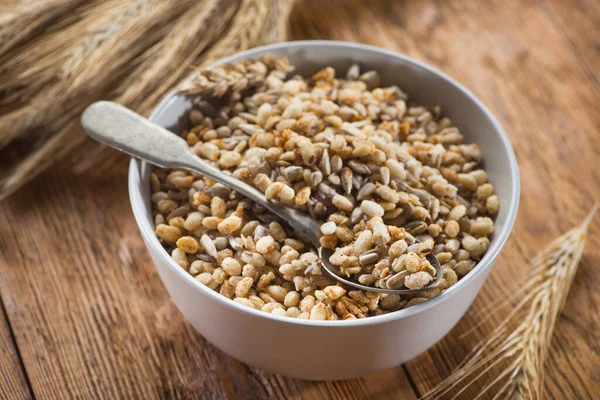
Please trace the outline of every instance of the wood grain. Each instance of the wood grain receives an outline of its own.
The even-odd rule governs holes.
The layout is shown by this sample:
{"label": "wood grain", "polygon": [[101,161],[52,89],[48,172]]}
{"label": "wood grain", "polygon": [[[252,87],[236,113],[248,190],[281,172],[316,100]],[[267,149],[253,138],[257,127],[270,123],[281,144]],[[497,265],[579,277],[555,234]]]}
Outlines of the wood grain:
{"label": "wood grain", "polygon": [[[256,399],[260,398],[345,399],[417,398],[447,376],[478,340],[495,326],[509,310],[494,310],[494,315],[478,330],[466,337],[461,337],[478,319],[477,312],[490,300],[504,295],[527,280],[526,261],[551,240],[580,221],[594,202],[600,200],[600,41],[600,5],[597,1],[525,0],[474,2],[467,0],[340,1],[310,0],[297,2],[289,25],[292,39],[336,39],[368,43],[404,53],[437,67],[466,85],[490,107],[507,131],[514,146],[521,169],[522,201],[515,229],[484,288],[467,315],[447,337],[424,354],[403,366],[361,379],[341,382],[306,382],[266,373],[246,366],[214,348],[192,329],[169,300],[140,238],[128,204],[125,161],[80,177],[59,170],[47,173],[0,205],[0,294],[7,320],[0,314],[0,398],[153,398]],[[562,317],[558,322],[546,376],[546,398],[593,399],[600,391],[600,305],[600,230],[596,222]],[[464,398],[472,398],[481,386],[466,391]]]}
{"label": "wood grain", "polygon": [[0,300],[0,399],[27,399],[31,398],[30,389],[26,380],[25,375],[21,361],[15,345],[11,330],[8,321],[4,312],[4,308]]}

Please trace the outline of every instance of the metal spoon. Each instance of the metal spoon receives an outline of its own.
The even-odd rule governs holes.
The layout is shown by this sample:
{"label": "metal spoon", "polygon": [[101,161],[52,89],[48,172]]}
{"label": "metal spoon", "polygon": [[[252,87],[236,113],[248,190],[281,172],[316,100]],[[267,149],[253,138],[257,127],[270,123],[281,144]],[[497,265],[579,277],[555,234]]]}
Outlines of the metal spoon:
{"label": "metal spoon", "polygon": [[319,240],[321,235],[320,224],[309,216],[293,208],[266,199],[263,193],[203,161],[195,155],[185,140],[130,110],[114,102],[101,101],[92,104],[83,113],[81,119],[82,126],[88,135],[97,141],[163,168],[180,168],[194,172],[218,182],[236,191],[272,212],[290,225],[302,239],[313,244],[318,250],[324,269],[335,279],[349,286],[367,291],[402,294],[407,294],[432,289],[438,286],[442,279],[441,267],[435,256],[431,253],[426,256],[436,271],[436,279],[425,288],[416,290],[406,289],[387,289],[368,286],[349,280],[341,276],[337,268],[328,261],[333,251],[321,247]]}

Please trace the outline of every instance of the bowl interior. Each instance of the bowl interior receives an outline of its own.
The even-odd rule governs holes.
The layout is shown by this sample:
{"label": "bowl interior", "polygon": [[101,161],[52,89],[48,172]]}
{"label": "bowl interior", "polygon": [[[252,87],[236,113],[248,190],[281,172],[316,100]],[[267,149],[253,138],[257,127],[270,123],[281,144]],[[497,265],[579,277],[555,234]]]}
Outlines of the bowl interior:
{"label": "bowl interior", "polygon": [[[495,222],[495,231],[488,250],[475,269],[451,288],[440,295],[439,299],[460,288],[462,284],[488,267],[506,241],[515,220],[519,198],[519,176],[517,162],[508,138],[489,110],[471,93],[449,77],[415,60],[382,49],[350,43],[326,41],[299,41],[266,46],[240,53],[220,61],[214,65],[233,62],[245,58],[257,58],[269,53],[277,57],[287,57],[292,65],[296,66],[295,72],[307,77],[326,66],[333,66],[341,75],[352,63],[359,63],[363,72],[374,68],[381,74],[382,86],[395,84],[408,94],[409,98],[422,105],[441,105],[443,115],[450,117],[464,135],[467,143],[471,142],[480,145],[484,160],[484,166],[500,200],[500,209]],[[149,189],[150,167],[147,163],[137,161],[131,163],[139,177],[138,184],[130,195],[138,223],[145,234],[154,235]],[[185,128],[188,113],[192,106],[191,100],[174,92],[168,96],[151,115],[151,120],[174,131]],[[135,200],[143,202],[141,215],[136,211]],[[437,300],[435,299],[413,307],[414,311]]]}

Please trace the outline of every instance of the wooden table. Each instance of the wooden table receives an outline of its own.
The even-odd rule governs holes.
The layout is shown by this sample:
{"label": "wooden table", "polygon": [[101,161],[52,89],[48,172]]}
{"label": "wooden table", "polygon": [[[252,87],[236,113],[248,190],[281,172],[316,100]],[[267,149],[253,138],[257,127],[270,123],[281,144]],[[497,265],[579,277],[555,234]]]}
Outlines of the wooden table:
{"label": "wooden table", "polygon": [[[211,398],[328,398],[343,399],[416,398],[449,374],[474,344],[509,311],[500,309],[481,329],[463,339],[461,335],[478,320],[475,315],[487,302],[516,288],[527,279],[526,261],[548,242],[579,222],[600,196],[600,3],[596,0],[564,1],[560,0],[422,1],[317,1],[299,2],[292,15],[291,36],[296,39],[323,38],[363,42],[395,50],[433,65],[464,83],[492,109],[510,136],[521,167],[522,199],[516,227],[494,270],[472,308],[454,330],[431,350],[402,366],[361,379],[339,382],[307,382],[269,374],[242,364],[214,348],[195,332],[169,300],[140,238],[128,204],[125,161],[108,169],[78,177],[59,171],[47,173],[0,205],[0,398]],[[548,399],[590,399],[600,394],[600,230],[595,222],[580,268],[557,328],[547,366],[546,391]],[[467,391],[464,398],[472,398],[476,388]]]}

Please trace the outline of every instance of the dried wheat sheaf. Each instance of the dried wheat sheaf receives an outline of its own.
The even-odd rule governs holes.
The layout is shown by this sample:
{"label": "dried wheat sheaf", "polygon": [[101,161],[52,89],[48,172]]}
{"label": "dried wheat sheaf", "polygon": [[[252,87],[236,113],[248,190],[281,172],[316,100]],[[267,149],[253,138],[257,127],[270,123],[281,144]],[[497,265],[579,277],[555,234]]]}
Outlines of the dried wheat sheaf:
{"label": "dried wheat sheaf", "polygon": [[235,52],[263,44],[284,40],[286,23],[294,0],[20,0],[11,0],[0,6],[0,185],[0,201],[53,163],[66,156],[78,170],[89,168],[106,158],[109,153],[86,140],[78,121],[79,115],[88,104],[99,99],[112,99],[147,115],[160,100],[192,71],[191,66],[202,66]]}
{"label": "dried wheat sheaf", "polygon": [[[493,392],[492,399],[528,399],[537,400],[543,398],[544,363],[547,358],[556,321],[564,305],[584,248],[588,227],[598,207],[596,204],[593,209],[580,226],[572,229],[552,242],[530,262],[530,279],[518,292],[487,306],[486,311],[501,306],[521,297],[511,313],[480,344],[475,347],[463,362],[451,375],[422,397],[422,400],[441,398],[458,398],[471,385],[476,382],[483,383],[483,388],[474,399],[478,399],[488,392]],[[482,382],[484,376],[490,376],[489,372],[493,373],[493,379],[489,382]],[[519,321],[515,327],[514,320]]]}

